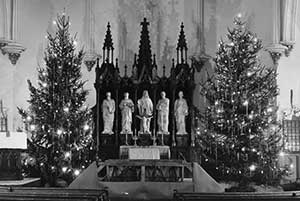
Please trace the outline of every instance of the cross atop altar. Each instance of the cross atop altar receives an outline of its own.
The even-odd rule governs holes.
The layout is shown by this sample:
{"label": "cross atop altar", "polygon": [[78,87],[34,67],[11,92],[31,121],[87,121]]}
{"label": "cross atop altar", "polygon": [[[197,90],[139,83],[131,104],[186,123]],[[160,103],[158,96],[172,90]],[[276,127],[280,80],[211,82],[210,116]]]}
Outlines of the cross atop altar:
{"label": "cross atop altar", "polygon": [[162,75],[158,75],[158,66],[156,62],[156,55],[151,53],[151,45],[148,27],[150,24],[145,17],[141,23],[142,28],[138,53],[134,57],[131,75],[129,76],[127,70],[127,66],[124,67],[125,73],[123,77],[120,76],[119,69],[118,60],[114,60],[113,55],[114,50],[110,28],[108,23],[103,50],[103,57],[102,64],[97,59],[95,88],[97,100],[94,109],[95,133],[94,135],[97,142],[98,153],[107,154],[106,158],[115,158],[119,157],[120,147],[124,145],[131,146],[166,146],[183,150],[195,144],[194,139],[195,132],[193,118],[194,113],[193,106],[193,95],[195,86],[194,79],[194,65],[188,65],[187,46],[184,30],[184,25],[181,23],[178,41],[176,49],[177,53],[177,58],[172,60],[172,64],[169,78],[165,73],[165,65]]}

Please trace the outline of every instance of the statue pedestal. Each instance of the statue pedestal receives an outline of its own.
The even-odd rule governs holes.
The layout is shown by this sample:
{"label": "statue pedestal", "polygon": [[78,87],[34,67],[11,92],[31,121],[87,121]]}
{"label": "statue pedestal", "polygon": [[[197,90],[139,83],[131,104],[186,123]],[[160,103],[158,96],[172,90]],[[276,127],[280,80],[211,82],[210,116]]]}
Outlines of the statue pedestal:
{"label": "statue pedestal", "polygon": [[138,159],[151,160],[170,159],[170,150],[169,146],[149,146],[145,147],[139,146],[120,146],[120,158],[123,159],[140,160]]}
{"label": "statue pedestal", "polygon": [[176,137],[176,145],[179,147],[185,147],[189,146],[189,143],[188,134],[181,134],[183,135],[177,134]]}

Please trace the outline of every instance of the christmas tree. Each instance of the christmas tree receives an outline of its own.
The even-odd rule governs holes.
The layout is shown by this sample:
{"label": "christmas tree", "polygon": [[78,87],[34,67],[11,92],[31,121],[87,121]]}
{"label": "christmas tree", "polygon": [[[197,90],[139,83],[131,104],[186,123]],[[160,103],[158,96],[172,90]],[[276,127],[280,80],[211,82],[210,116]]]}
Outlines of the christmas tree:
{"label": "christmas tree", "polygon": [[276,71],[272,68],[267,68],[260,64],[258,60],[258,53],[262,48],[262,42],[256,36],[247,29],[241,19],[241,16],[237,16],[234,21],[235,26],[232,30],[228,28],[227,41],[220,41],[215,59],[215,71],[213,76],[208,76],[208,80],[204,83],[201,83],[201,92],[204,96],[206,100],[206,110],[198,115],[202,121],[203,128],[199,137],[199,142],[203,152],[202,164],[211,175],[222,180],[233,180],[246,185],[250,182],[265,183],[271,183],[278,180],[284,171],[278,167],[278,155],[281,148],[281,139],[280,126],[276,121],[276,98],[278,91],[276,80]]}
{"label": "christmas tree", "polygon": [[44,58],[45,64],[45,68],[38,68],[38,86],[36,87],[28,79],[30,94],[30,98],[28,101],[30,105],[28,110],[18,109],[26,124],[26,128],[32,135],[29,145],[29,152],[36,160],[42,175],[42,180],[52,186],[57,185],[57,179],[64,179],[68,184],[76,176],[90,163],[93,157],[92,122],[92,114],[85,104],[86,98],[88,91],[83,88],[85,82],[80,80],[82,76],[80,70],[84,54],[82,50],[76,52],[76,38],[70,36],[69,29],[70,24],[69,18],[64,15],[58,16],[56,21],[53,22],[57,29],[54,35],[48,34],[49,43],[46,49]]}

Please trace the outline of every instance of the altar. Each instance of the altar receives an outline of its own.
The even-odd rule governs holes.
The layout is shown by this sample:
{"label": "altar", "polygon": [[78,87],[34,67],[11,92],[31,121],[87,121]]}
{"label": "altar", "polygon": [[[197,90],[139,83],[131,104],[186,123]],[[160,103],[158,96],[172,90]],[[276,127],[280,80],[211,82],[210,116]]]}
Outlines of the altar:
{"label": "altar", "polygon": [[169,146],[149,146],[145,147],[139,146],[120,146],[120,159],[125,159],[138,160],[142,159],[151,160],[170,159],[170,150]]}
{"label": "altar", "polygon": [[[118,61],[118,59],[114,59],[114,50],[110,24],[108,24],[103,47],[103,61],[97,59],[96,68],[96,77],[94,86],[96,90],[96,104],[93,109],[94,115],[95,128],[94,137],[97,144],[97,150],[98,156],[101,160],[121,158],[134,159],[185,159],[189,160],[195,144],[195,125],[193,99],[195,84],[194,78],[195,66],[188,63],[187,46],[183,23],[180,27],[178,42],[176,47],[177,57],[171,61],[172,63],[167,74],[165,66],[161,66],[155,61],[160,58],[151,52],[151,44],[148,27],[150,25],[145,17],[141,23],[142,28],[138,53],[134,55],[132,67],[124,66],[124,75],[121,76]],[[127,72],[130,67],[131,72]]]}

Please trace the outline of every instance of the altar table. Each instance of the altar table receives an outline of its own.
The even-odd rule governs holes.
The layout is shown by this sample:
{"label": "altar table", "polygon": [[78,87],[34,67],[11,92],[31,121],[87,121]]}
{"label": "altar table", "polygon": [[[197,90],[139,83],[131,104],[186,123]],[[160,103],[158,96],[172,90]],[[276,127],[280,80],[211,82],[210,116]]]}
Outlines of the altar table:
{"label": "altar table", "polygon": [[129,159],[136,160],[143,159],[150,160],[169,159],[170,157],[170,150],[169,146],[120,146],[120,158],[123,159]]}

